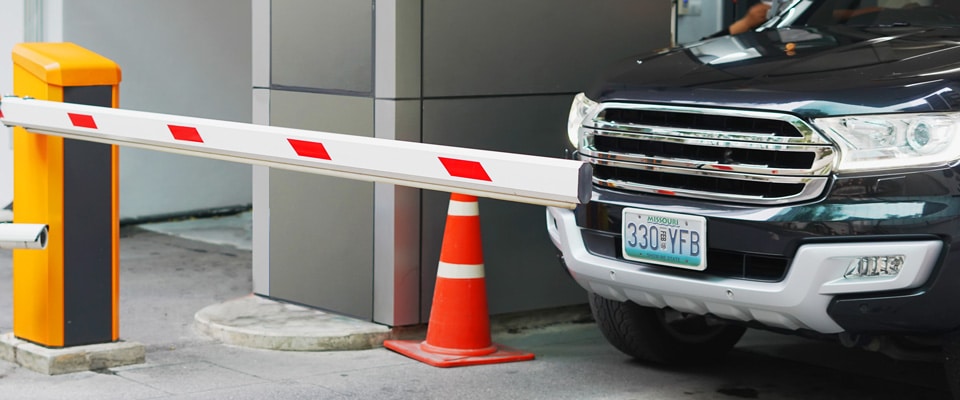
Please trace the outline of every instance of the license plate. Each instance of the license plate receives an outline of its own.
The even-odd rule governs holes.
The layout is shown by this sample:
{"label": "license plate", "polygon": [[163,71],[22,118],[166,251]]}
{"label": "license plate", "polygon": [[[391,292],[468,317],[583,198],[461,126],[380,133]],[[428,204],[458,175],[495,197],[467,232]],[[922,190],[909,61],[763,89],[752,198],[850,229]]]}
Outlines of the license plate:
{"label": "license plate", "polygon": [[705,217],[640,209],[624,208],[622,214],[623,234],[622,238],[623,258],[630,260],[694,270],[704,270],[706,266],[706,221]]}

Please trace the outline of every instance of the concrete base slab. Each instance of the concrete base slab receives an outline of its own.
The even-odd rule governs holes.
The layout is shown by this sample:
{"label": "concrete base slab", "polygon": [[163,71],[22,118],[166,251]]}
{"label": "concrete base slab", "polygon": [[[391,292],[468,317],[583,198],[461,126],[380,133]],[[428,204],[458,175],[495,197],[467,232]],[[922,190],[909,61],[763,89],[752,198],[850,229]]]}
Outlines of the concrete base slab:
{"label": "concrete base slab", "polygon": [[206,307],[195,314],[195,324],[200,332],[225,343],[240,346],[276,350],[303,351],[351,350],[369,349],[382,346],[383,341],[392,337],[391,329],[385,326],[297,305],[275,301],[254,295],[244,297]]}
{"label": "concrete base slab", "polygon": [[37,372],[49,375],[56,375],[83,371],[96,370],[143,363],[145,362],[145,350],[143,345],[135,342],[119,342],[59,348],[48,348],[17,338],[10,332],[0,335],[0,359],[16,364]]}
{"label": "concrete base slab", "polygon": [[[195,324],[198,331],[224,343],[239,346],[275,350],[298,351],[320,351],[361,350],[382,347],[385,340],[394,339],[412,340],[425,337],[427,324],[408,327],[390,327],[302,306],[277,301],[252,294],[247,296],[208,306],[194,314]],[[538,311],[499,315],[491,318],[491,333],[517,333],[521,331],[563,323],[593,321],[589,308],[586,304]]]}

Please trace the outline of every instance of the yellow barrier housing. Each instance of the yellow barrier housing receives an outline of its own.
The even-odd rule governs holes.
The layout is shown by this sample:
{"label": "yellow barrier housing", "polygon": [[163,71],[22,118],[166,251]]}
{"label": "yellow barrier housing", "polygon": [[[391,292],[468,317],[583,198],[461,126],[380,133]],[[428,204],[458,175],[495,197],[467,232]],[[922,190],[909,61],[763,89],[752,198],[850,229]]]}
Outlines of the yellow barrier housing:
{"label": "yellow barrier housing", "polygon": [[[49,240],[46,250],[13,250],[13,329],[15,337],[49,347],[64,347],[117,341],[119,337],[118,280],[119,258],[118,159],[117,146],[30,133],[17,126],[14,131],[14,222],[49,224]],[[14,95],[54,101],[118,108],[120,67],[110,60],[72,43],[27,43],[14,46]]]}

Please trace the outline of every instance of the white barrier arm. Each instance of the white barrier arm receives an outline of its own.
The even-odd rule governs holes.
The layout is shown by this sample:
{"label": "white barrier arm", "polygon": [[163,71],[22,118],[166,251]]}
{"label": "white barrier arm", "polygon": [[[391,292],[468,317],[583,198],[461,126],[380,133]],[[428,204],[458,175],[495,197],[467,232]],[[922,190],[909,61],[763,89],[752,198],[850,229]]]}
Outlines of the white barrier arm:
{"label": "white barrier arm", "polygon": [[340,177],[467,194],[533,204],[572,208],[589,200],[591,167],[579,161],[329,133],[82,105],[5,96],[0,102],[0,122],[9,126],[21,126],[32,132],[111,144],[123,145]]}

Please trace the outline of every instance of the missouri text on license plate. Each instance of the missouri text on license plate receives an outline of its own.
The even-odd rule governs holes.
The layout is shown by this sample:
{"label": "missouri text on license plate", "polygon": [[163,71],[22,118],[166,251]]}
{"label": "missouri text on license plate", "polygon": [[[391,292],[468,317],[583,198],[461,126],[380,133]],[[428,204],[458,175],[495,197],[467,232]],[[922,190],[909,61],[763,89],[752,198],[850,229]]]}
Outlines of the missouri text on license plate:
{"label": "missouri text on license plate", "polygon": [[624,208],[622,215],[623,236],[622,241],[624,259],[696,270],[706,269],[706,221],[704,217],[640,209]]}

